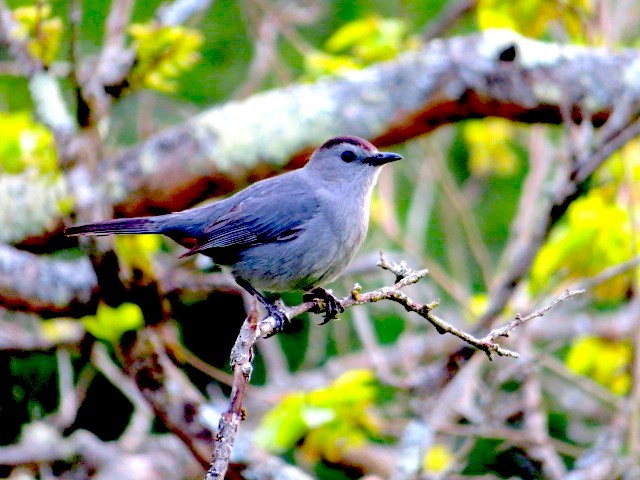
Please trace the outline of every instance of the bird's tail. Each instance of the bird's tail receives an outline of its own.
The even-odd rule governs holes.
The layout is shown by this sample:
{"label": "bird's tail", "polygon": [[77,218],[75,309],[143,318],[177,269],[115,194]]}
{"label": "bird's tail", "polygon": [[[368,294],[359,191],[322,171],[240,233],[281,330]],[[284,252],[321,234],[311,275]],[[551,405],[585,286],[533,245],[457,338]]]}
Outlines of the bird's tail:
{"label": "bird's tail", "polygon": [[163,233],[164,228],[164,222],[162,222],[161,217],[138,217],[136,218],[130,218],[110,220],[99,222],[69,227],[65,231],[65,235],[70,236],[91,235],[124,234]]}

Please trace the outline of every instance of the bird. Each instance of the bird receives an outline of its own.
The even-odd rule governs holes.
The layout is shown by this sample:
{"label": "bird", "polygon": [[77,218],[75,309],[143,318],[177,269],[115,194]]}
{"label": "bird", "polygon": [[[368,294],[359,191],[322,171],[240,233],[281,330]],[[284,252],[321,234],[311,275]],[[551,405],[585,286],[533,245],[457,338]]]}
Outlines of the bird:
{"label": "bird", "polygon": [[289,320],[285,311],[267,299],[261,292],[305,291],[305,300],[321,301],[326,323],[343,311],[341,303],[323,286],[340,277],[364,241],[368,227],[371,195],[383,165],[402,159],[400,154],[380,151],[370,142],[360,137],[346,135],[329,139],[313,152],[303,167],[255,183],[222,200],[203,206],[157,216],[115,219],[68,227],[64,232],[68,236],[119,234],[163,234],[189,250],[181,256],[186,257],[200,253],[209,257],[218,265],[230,267],[236,283],[256,298],[275,320],[275,332],[281,331]]}

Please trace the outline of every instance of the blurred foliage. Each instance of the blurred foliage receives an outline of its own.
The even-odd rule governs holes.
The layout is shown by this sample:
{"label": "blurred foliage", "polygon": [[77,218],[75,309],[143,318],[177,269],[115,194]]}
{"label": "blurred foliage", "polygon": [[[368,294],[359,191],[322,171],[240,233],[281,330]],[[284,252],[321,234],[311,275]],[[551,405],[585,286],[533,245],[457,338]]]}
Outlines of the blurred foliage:
{"label": "blurred foliage", "polygon": [[163,242],[161,235],[120,235],[114,237],[114,248],[118,256],[121,266],[131,271],[137,269],[150,276],[154,273],[152,270],[153,260],[155,256],[161,249]]}
{"label": "blurred foliage", "polygon": [[407,24],[404,20],[397,18],[383,18],[375,16],[370,16],[347,23],[338,29],[325,43],[325,51],[313,51],[305,55],[306,78],[315,79],[327,75],[340,75],[354,69],[363,68],[374,63],[391,59],[401,52],[419,46],[418,40],[409,37]]}
{"label": "blurred foliage", "polygon": [[[9,365],[10,371],[13,381],[7,385],[11,390],[12,401],[21,406],[33,418],[41,418],[45,414],[55,410],[57,403],[57,395],[52,395],[56,390],[57,373],[56,369],[55,358],[52,354],[37,352],[32,352],[28,355],[15,355],[11,357]],[[9,429],[9,425],[3,425],[3,429]],[[4,404],[3,409],[11,406]]]}
{"label": "blurred foliage", "polygon": [[[555,282],[575,281],[595,275],[607,267],[630,259],[633,255],[629,214],[627,210],[619,205],[602,198],[598,190],[592,190],[588,195],[574,202],[567,213],[566,222],[556,228],[548,241],[541,249],[534,263],[531,275],[531,287],[534,292],[547,288]],[[595,287],[594,292],[596,300],[611,303],[618,302],[626,297],[630,284],[632,274],[626,273],[617,276]]]}
{"label": "blurred foliage", "polygon": [[593,0],[537,0],[521,1],[499,0],[479,0],[477,11],[478,24],[481,29],[498,28],[508,28],[534,38],[547,37],[554,26],[561,26],[573,42],[583,42],[585,38],[586,19],[593,13],[595,6]]}
{"label": "blurred foliage", "polygon": [[0,153],[0,168],[2,173],[13,174],[22,173],[29,168],[41,174],[56,172],[58,169],[57,158],[53,136],[49,130],[39,123],[33,121],[31,113],[23,111],[12,113],[6,113],[0,112]]}
{"label": "blurred foliage", "polygon": [[176,77],[193,67],[200,58],[198,51],[204,41],[203,35],[197,30],[179,26],[160,26],[152,22],[144,24],[132,24],[128,30],[133,39],[132,45],[136,53],[136,62],[130,76],[130,83],[133,88],[150,88],[165,92],[174,92],[177,88]]}
{"label": "blurred foliage", "polygon": [[423,458],[422,469],[425,473],[437,473],[441,472],[451,465],[450,464],[453,460],[453,455],[446,445],[439,444],[435,444],[427,451]]}
{"label": "blurred foliage", "polygon": [[[549,239],[540,250],[532,268],[530,285],[534,293],[559,283],[575,282],[582,278],[596,275],[609,267],[629,260],[637,254],[640,247],[632,216],[640,212],[639,205],[634,203],[640,192],[638,181],[640,177],[640,140],[631,142],[612,156],[596,175],[595,184],[584,197],[574,202],[568,210],[565,221],[554,229]],[[637,274],[634,270],[628,270],[596,286],[593,291],[595,300],[601,305],[614,305],[628,298]]]}
{"label": "blurred foliage", "polygon": [[379,434],[378,421],[371,410],[378,393],[375,375],[369,370],[352,370],[344,373],[328,387],[307,392],[295,392],[285,395],[278,404],[263,417],[260,427],[256,434],[256,440],[264,448],[276,453],[282,453],[300,444],[300,451],[307,462],[315,462],[324,459],[338,463],[342,458],[341,451],[361,445]]}
{"label": "blurred foliage", "polygon": [[519,162],[518,157],[511,144],[516,129],[511,121],[498,118],[489,118],[482,120],[477,120],[465,122],[462,127],[465,140],[467,144],[469,159],[469,167],[471,174],[480,177],[495,175],[506,177],[511,176],[517,169]]}
{"label": "blurred foliage", "polygon": [[619,395],[627,395],[630,391],[632,379],[630,371],[633,357],[633,351],[631,343],[626,340],[618,341],[589,336],[576,339],[572,342],[565,361],[568,368],[577,374],[587,376]]}
{"label": "blurred foliage", "polygon": [[51,3],[44,1],[40,1],[35,5],[18,8],[14,10],[14,15],[19,27],[13,34],[26,41],[28,50],[34,57],[38,59],[45,65],[49,65],[56,59],[60,46],[62,36],[63,26],[62,20],[58,17],[52,17],[52,12]]}
{"label": "blurred foliage", "polygon": [[115,308],[109,306],[101,302],[98,307],[95,315],[89,315],[80,319],[86,330],[98,339],[113,343],[117,343],[125,332],[138,329],[144,326],[144,319],[142,311],[138,305],[131,303],[124,303]]}

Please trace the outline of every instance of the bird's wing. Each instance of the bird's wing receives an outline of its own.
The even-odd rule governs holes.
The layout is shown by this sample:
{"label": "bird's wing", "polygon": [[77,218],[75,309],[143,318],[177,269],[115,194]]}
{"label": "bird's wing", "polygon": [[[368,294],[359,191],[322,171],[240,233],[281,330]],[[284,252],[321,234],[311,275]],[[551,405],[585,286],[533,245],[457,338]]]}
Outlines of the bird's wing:
{"label": "bird's wing", "polygon": [[196,245],[182,256],[186,256],[216,248],[242,248],[267,243],[290,240],[297,237],[304,228],[306,222],[316,214],[318,207],[318,202],[314,195],[301,189],[287,189],[266,194],[257,195],[246,198],[233,206],[208,227]]}

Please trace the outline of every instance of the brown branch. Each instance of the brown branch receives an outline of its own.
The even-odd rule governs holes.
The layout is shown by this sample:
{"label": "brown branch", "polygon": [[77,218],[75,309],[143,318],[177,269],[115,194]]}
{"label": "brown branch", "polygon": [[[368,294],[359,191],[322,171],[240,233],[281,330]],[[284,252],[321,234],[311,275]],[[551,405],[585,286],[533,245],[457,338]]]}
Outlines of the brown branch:
{"label": "brown branch", "polygon": [[[130,49],[126,47],[126,28],[133,12],[134,0],[112,0],[110,11],[105,24],[105,31],[103,47],[95,65],[83,64],[78,80],[81,86],[81,95],[80,100],[85,103],[78,110],[86,113],[86,118],[79,118],[80,124],[86,127],[94,126],[108,114],[115,98],[120,97],[119,93],[126,84],[126,79],[134,65],[135,53]],[[109,94],[107,89],[111,89],[114,95]]]}
{"label": "brown branch", "polygon": [[91,352],[91,362],[100,373],[130,401],[134,409],[128,424],[120,439],[121,444],[127,449],[133,450],[139,447],[146,437],[151,431],[153,420],[153,416],[151,408],[133,380],[122,372],[109,356],[104,345],[100,343],[95,343]]}
{"label": "brown branch", "polygon": [[76,430],[68,436],[64,436],[56,429],[40,420],[23,426],[20,442],[14,444],[0,447],[0,464],[11,466],[48,463],[59,461],[67,462],[71,471],[70,477],[86,478],[87,469],[95,470],[95,478],[117,478],[121,480],[131,480],[143,478],[154,478],[173,479],[184,478],[184,475],[176,474],[172,476],[167,472],[194,472],[193,460],[186,449],[172,435],[164,434],[149,435],[144,440],[144,444],[135,450],[128,450],[117,441],[104,442],[92,433],[82,429]]}
{"label": "brown branch", "polygon": [[523,317],[521,314],[517,314],[515,319],[506,325],[502,327],[494,329],[481,339],[481,342],[486,343],[490,343],[498,337],[508,337],[511,331],[523,324],[535,318],[541,317],[558,304],[574,296],[580,295],[586,291],[582,289],[580,290],[566,290],[550,304],[530,314]]}
{"label": "brown branch", "polygon": [[205,476],[205,480],[224,479],[239,426],[244,419],[246,414],[243,408],[245,394],[253,369],[252,363],[254,346],[260,335],[260,331],[257,327],[258,313],[257,307],[254,303],[254,307],[249,313],[242,326],[231,353],[231,363],[233,370],[233,384],[228,407],[221,417],[214,445],[212,462]]}
{"label": "brown branch", "polygon": [[49,350],[59,346],[77,345],[85,335],[84,329],[80,323],[72,319],[59,318],[54,320],[50,320],[46,327],[40,316],[19,312],[6,311],[0,308],[0,351],[8,351],[23,352],[31,350]]}
{"label": "brown branch", "polygon": [[199,413],[198,407],[204,404],[204,397],[193,385],[181,370],[171,361],[159,336],[163,327],[147,328],[138,332],[134,343],[126,347],[124,354],[125,368],[127,373],[135,382],[138,388],[157,416],[189,449],[194,457],[205,469],[208,465],[207,452],[211,436],[211,430]]}
{"label": "brown branch", "polygon": [[[432,314],[432,310],[437,306],[438,302],[427,304],[417,303],[404,293],[402,289],[421,280],[428,274],[428,270],[415,270],[407,266],[405,262],[396,263],[388,261],[381,251],[379,267],[396,275],[395,285],[363,293],[360,286],[356,284],[350,295],[339,301],[344,309],[359,305],[387,300],[401,304],[408,312],[416,313],[433,325],[440,334],[450,333],[487,354],[490,360],[494,353],[500,356],[519,357],[518,353],[504,348],[494,342],[496,337],[505,335],[520,325],[534,318],[542,316],[559,303],[582,292],[576,291],[566,292],[549,305],[523,317],[519,316],[505,327],[493,331],[483,338],[479,339]],[[243,408],[245,394],[252,371],[253,350],[258,339],[272,335],[276,328],[275,320],[270,316],[258,320],[258,312],[255,305],[244,322],[230,356],[234,374],[232,391],[227,409],[220,418],[219,427],[214,446],[212,462],[204,480],[223,479],[227,470],[231,453],[239,426],[246,414]],[[294,307],[284,307],[288,317],[292,318],[319,306],[319,302],[306,302]]]}
{"label": "brown branch", "polygon": [[7,246],[0,245],[0,304],[11,309],[26,310],[37,313],[48,313],[65,314],[75,309],[81,314],[86,314],[91,308],[97,288],[97,282],[95,273],[88,259],[64,260],[35,255]]}

